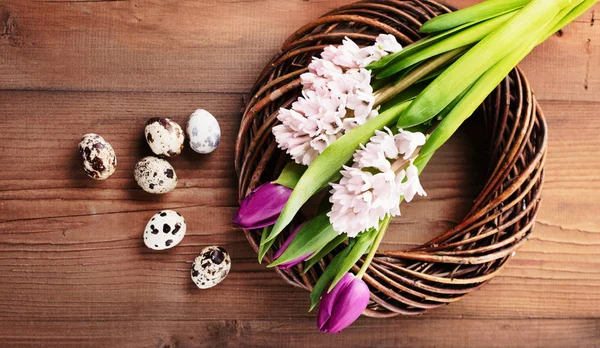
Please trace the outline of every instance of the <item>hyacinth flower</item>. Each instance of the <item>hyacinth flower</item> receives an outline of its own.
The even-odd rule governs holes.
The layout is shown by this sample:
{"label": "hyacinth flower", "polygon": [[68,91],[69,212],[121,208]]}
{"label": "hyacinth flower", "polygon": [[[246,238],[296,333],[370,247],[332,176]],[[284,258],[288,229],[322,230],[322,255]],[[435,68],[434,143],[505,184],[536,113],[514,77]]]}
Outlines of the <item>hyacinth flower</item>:
{"label": "hyacinth flower", "polygon": [[370,297],[370,292],[366,283],[360,278],[355,276],[351,273],[346,273],[333,289],[322,297],[318,315],[318,327],[321,332],[334,334],[340,332],[359,318],[368,305]]}
{"label": "hyacinth flower", "polygon": [[[301,224],[293,230],[294,231],[290,234],[274,256],[274,260],[277,260],[287,249],[292,242],[297,233],[305,224]],[[315,252],[310,252],[297,258],[279,265],[277,267],[278,269],[285,270],[293,267],[308,259]]]}
{"label": "hyacinth flower", "polygon": [[257,229],[269,226],[275,223],[292,192],[291,188],[278,184],[269,182],[260,186],[254,190],[241,202],[240,207],[237,213],[233,218],[233,222],[243,229]]}
{"label": "hyacinth flower", "polygon": [[342,178],[338,184],[331,184],[332,189],[330,199],[332,206],[331,210],[328,214],[334,229],[339,233],[347,233],[349,237],[356,237],[362,232],[378,226],[381,220],[388,216],[394,217],[400,215],[399,205],[402,198],[409,203],[416,194],[426,196],[425,192],[421,186],[418,176],[418,170],[412,163],[411,159],[418,154],[418,149],[426,143],[426,136],[422,133],[405,131],[400,129],[398,134],[394,134],[389,128],[385,127],[383,131],[377,131],[367,144],[355,152],[352,167],[345,166],[341,172]]}
{"label": "hyacinth flower", "polygon": [[281,123],[273,128],[273,133],[280,148],[288,153],[297,164],[309,165],[329,146],[344,134],[378,116],[370,72],[365,67],[381,58],[400,51],[402,48],[393,35],[383,34],[376,39],[375,45],[361,48],[347,37],[339,47],[331,46],[325,48],[320,58],[314,58],[308,67],[308,72],[301,75],[301,82],[303,86],[302,96],[292,104],[290,109],[282,108],[277,117]]}

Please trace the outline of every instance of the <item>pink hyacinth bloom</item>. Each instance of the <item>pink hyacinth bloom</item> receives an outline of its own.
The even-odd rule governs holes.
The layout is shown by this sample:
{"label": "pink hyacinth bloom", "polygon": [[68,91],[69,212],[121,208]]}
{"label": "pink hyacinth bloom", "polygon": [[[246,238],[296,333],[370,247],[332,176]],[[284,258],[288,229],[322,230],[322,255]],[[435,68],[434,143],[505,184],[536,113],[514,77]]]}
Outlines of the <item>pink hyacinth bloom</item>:
{"label": "pink hyacinth bloom", "polygon": [[399,160],[401,155],[411,156],[417,147],[424,143],[426,137],[421,133],[416,133],[400,130],[400,134],[395,135],[387,127],[382,131],[377,131],[368,143],[355,152],[353,167],[343,167],[341,180],[337,183],[331,184],[332,189],[330,199],[332,206],[328,216],[335,231],[339,233],[348,233],[349,237],[354,237],[368,229],[377,227],[380,220],[388,216],[400,216],[400,200],[403,195],[406,201],[410,202],[416,194],[426,195],[420,183],[418,176],[418,169],[411,163],[406,170],[392,171],[392,162]]}
{"label": "pink hyacinth bloom", "polygon": [[412,164],[406,169],[406,175],[407,179],[402,185],[402,193],[406,202],[411,202],[416,194],[418,194],[421,196],[427,196],[427,195],[420,183],[419,177],[418,168]]}
{"label": "pink hyacinth bloom", "polygon": [[396,50],[401,48],[392,35],[380,35],[374,45],[361,48],[349,38],[345,38],[340,46],[330,46],[325,48],[320,58],[314,57],[308,66],[308,72],[301,74],[300,79],[303,87],[302,96],[292,103],[291,108],[282,108],[276,117],[282,124],[272,128],[278,147],[287,152],[299,164],[310,165],[314,159],[336,140],[347,132],[365,123],[379,114],[377,109],[374,109],[375,98],[371,84],[371,71],[366,69],[365,66],[392,52],[387,49]]}
{"label": "pink hyacinth bloom", "polygon": [[426,138],[424,134],[419,132],[410,132],[400,129],[400,133],[395,136],[395,141],[399,152],[404,155],[405,160],[409,159],[414,153],[417,148],[424,145],[426,142]]}
{"label": "pink hyacinth bloom", "polygon": [[351,238],[368,229],[378,226],[380,220],[388,214],[395,216],[401,214],[398,207],[401,195],[398,188],[404,176],[404,171],[397,175],[390,171],[376,174],[364,171],[356,167],[345,167],[341,172],[343,176],[338,184],[332,184],[330,201],[332,205],[331,211],[327,214],[335,231],[339,233],[347,233]]}
{"label": "pink hyacinth bloom", "polygon": [[392,53],[396,53],[402,50],[403,48],[401,44],[399,44],[394,36],[390,34],[380,34],[376,40],[376,46],[380,49],[387,52]]}

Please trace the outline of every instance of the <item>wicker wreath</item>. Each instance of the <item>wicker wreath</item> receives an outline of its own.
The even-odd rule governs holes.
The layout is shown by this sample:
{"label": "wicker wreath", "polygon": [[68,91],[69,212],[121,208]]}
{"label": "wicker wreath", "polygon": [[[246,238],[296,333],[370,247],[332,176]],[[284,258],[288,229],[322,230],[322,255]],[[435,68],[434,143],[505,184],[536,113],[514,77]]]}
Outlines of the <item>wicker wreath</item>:
{"label": "wicker wreath", "polygon": [[[516,67],[485,101],[476,117],[483,117],[485,128],[490,140],[489,172],[484,187],[464,220],[445,233],[423,245],[408,251],[391,251],[379,250],[364,278],[371,290],[371,301],[364,314],[373,317],[389,317],[401,314],[420,314],[427,310],[457,301],[467,294],[478,289],[499,273],[517,248],[524,243],[532,230],[538,210],[543,179],[547,139],[547,127],[543,114],[523,73]],[[285,41],[280,51],[261,73],[244,110],[235,150],[235,166],[239,181],[239,197],[240,201],[255,187],[278,176],[288,159],[287,155],[278,149],[271,128],[278,124],[277,113],[280,107],[288,107],[300,96],[301,86],[299,75],[304,72],[312,57],[331,44],[337,45],[347,36],[360,45],[370,45],[380,33],[391,33],[405,46],[423,37],[419,32],[420,25],[436,15],[452,11],[450,7],[428,0],[369,0],[343,6],[301,28]],[[331,259],[331,254],[303,275],[302,265],[283,271],[277,270],[288,283],[311,290]],[[258,250],[262,230],[244,231],[253,249]],[[284,233],[274,246],[283,241]],[[271,262],[272,253],[265,257]]]}

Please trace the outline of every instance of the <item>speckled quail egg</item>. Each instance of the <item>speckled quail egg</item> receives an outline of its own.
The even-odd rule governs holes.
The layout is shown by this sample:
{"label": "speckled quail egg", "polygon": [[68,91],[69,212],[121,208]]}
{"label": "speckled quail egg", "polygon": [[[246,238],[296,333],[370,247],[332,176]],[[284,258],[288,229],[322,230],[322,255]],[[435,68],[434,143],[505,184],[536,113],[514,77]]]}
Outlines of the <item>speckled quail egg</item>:
{"label": "speckled quail egg", "polygon": [[149,156],[140,160],[136,165],[134,171],[134,178],[138,184],[144,191],[155,194],[162,194],[172,191],[177,185],[177,176],[173,167],[166,160],[155,157]]}
{"label": "speckled quail egg", "polygon": [[96,180],[104,180],[113,174],[116,168],[117,162],[115,151],[111,145],[99,135],[91,133],[84,135],[78,146],[84,169],[88,176]]}
{"label": "speckled quail egg", "polygon": [[145,138],[152,151],[159,156],[169,158],[174,157],[180,154],[184,146],[185,135],[181,127],[175,122],[168,118],[162,118],[156,117],[148,120],[145,127]]}
{"label": "speckled quail egg", "polygon": [[231,260],[229,255],[223,247],[214,246],[210,246],[203,249],[199,255],[196,258],[192,266],[191,273],[192,280],[199,289],[207,289],[213,287],[221,282],[228,274],[231,268]]}
{"label": "speckled quail egg", "polygon": [[219,144],[221,135],[220,127],[215,117],[207,111],[202,109],[198,109],[189,118],[187,126],[187,133],[189,140],[190,146],[196,153],[207,154],[213,152]]}
{"label": "speckled quail egg", "polygon": [[172,248],[181,242],[185,235],[186,231],[186,225],[185,220],[182,215],[177,212],[170,210],[165,210],[157,213],[150,219],[145,228],[143,237],[145,245],[149,248],[155,250],[163,250]]}

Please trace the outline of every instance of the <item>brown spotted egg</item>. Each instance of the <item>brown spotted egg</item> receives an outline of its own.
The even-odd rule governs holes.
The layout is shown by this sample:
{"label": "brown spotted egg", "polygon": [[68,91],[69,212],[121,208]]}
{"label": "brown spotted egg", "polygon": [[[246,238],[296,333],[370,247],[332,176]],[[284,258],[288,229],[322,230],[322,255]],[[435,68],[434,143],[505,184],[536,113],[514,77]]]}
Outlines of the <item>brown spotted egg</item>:
{"label": "brown spotted egg", "polygon": [[144,130],[146,140],[151,149],[156,155],[167,158],[175,157],[180,154],[184,146],[185,135],[183,129],[175,122],[168,118],[162,118],[156,117],[148,120]]}
{"label": "brown spotted egg", "polygon": [[197,287],[201,289],[207,289],[213,287],[223,281],[230,271],[231,265],[231,260],[229,254],[222,247],[214,246],[210,246],[203,249],[199,255],[196,258],[192,266],[191,273],[192,280]]}
{"label": "brown spotted egg", "polygon": [[175,211],[171,210],[165,210],[157,213],[149,220],[144,231],[143,239],[146,246],[151,249],[156,250],[163,250],[172,248],[181,242],[185,235],[186,231],[186,222],[182,215]]}
{"label": "brown spotted egg", "polygon": [[117,160],[115,152],[111,145],[99,135],[91,133],[84,135],[78,146],[84,169],[89,177],[96,180],[105,180],[114,173],[117,164]]}
{"label": "brown spotted egg", "polygon": [[156,157],[148,156],[140,160],[136,165],[134,169],[134,178],[138,184],[144,191],[155,194],[162,194],[172,191],[177,185],[177,176],[174,169],[168,161]]}

